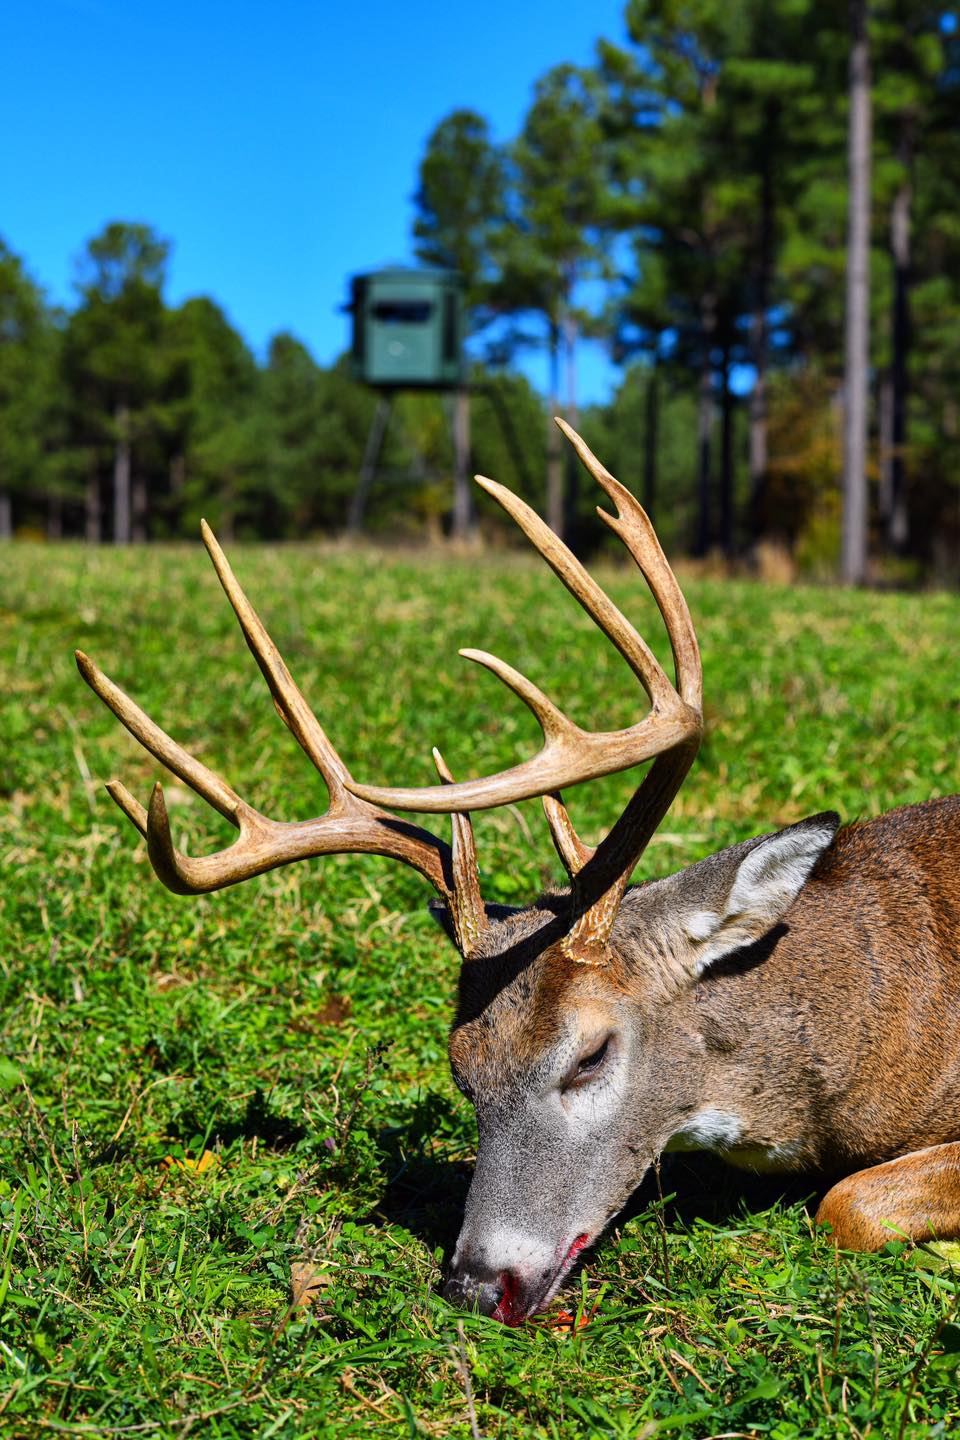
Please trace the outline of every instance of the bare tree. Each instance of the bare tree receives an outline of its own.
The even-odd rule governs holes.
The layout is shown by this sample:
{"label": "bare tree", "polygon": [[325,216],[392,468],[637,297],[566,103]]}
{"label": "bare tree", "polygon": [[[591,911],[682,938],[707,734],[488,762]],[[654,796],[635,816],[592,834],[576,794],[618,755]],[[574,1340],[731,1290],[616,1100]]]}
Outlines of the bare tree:
{"label": "bare tree", "polygon": [[871,135],[870,59],[868,34],[869,0],[850,0],[851,44],[849,74],[849,192],[846,309],[844,411],[842,578],[848,584],[864,583],[867,562],[867,487],[866,476],[869,328],[870,155]]}
{"label": "bare tree", "polygon": [[909,526],[906,496],[906,474],[905,451],[907,440],[908,363],[910,340],[909,289],[910,285],[912,124],[909,115],[901,119],[897,157],[902,167],[902,177],[895,196],[891,213],[891,249],[894,265],[892,323],[890,489],[886,514],[889,544],[897,552],[904,551],[909,537]]}

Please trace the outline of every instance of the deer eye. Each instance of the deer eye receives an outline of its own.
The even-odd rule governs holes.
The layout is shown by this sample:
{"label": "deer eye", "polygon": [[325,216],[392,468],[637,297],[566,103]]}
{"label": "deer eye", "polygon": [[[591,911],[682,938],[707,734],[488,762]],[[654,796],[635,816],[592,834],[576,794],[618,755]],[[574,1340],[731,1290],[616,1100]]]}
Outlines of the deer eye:
{"label": "deer eye", "polygon": [[609,1046],[609,1037],[607,1037],[593,1053],[579,1061],[577,1069],[577,1074],[584,1074],[589,1073],[597,1069],[603,1061]]}
{"label": "deer eye", "polygon": [[567,1080],[567,1086],[574,1086],[589,1079],[601,1068],[609,1050],[611,1037],[607,1036],[596,1050],[578,1060],[574,1070]]}

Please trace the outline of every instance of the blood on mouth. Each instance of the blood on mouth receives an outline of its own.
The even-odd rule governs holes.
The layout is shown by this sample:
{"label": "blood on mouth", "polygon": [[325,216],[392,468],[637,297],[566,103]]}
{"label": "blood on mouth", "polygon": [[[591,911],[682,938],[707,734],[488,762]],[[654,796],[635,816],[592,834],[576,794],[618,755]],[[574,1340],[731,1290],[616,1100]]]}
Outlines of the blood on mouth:
{"label": "blood on mouth", "polygon": [[588,1235],[584,1233],[578,1236],[572,1243],[568,1250],[564,1260],[564,1269],[566,1269],[572,1261],[586,1246],[588,1242]]}
{"label": "blood on mouth", "polygon": [[493,1319],[512,1327],[516,1327],[523,1323],[525,1315],[522,1309],[516,1310],[517,1290],[516,1282],[511,1272],[505,1272],[502,1277],[503,1291],[501,1299],[492,1315]]}
{"label": "blood on mouth", "polygon": [[[515,1277],[509,1272],[504,1272],[501,1278],[503,1292],[500,1300],[491,1318],[512,1327],[518,1327],[529,1317],[524,1307],[518,1304],[518,1287]],[[589,1243],[589,1236],[585,1232],[575,1238],[569,1247],[559,1268],[559,1273],[566,1273],[578,1255]]]}

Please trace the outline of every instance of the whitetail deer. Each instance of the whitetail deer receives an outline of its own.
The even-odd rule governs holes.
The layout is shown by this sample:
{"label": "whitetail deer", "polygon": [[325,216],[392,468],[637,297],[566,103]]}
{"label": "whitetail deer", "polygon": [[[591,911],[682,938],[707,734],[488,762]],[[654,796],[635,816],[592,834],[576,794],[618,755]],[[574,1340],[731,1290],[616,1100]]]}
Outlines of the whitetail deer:
{"label": "whitetail deer", "polygon": [[[202,527],[207,549],[283,720],[323,776],[330,806],[320,819],[284,824],[263,816],[164,733],[82,654],[77,658],[84,679],[144,746],[239,829],[239,839],[216,855],[192,859],[175,848],[159,783],[146,812],[119,782],[107,789],[144,838],[157,876],[178,894],[212,891],[293,861],[338,852],[371,852],[418,868],[440,893],[439,913],[462,958],[458,1009],[449,1044],[453,1075],[478,1112],[479,1154],[445,1294],[514,1325],[549,1303],[581,1250],[595,1240],[664,1150],[708,1148],[742,1168],[841,1175],[817,1211],[841,1247],[873,1249],[896,1237],[960,1234],[960,796],[909,807],[843,830],[831,811],[722,851],[670,877],[627,889],[632,871],[690,768],[702,731],[700,657],[688,608],[643,509],[561,421],[584,464],[617,507],[617,516],[599,512],[638,563],[663,614],[675,660],[676,687],[627,619],[529,506],[489,479],[478,481],[506,510],[631,667],[650,698],[650,713],[627,730],[599,734],[578,728],[521,674],[485,652],[464,651],[511,687],[540,720],[545,742],[536,757],[491,777],[455,785],[438,751],[439,788],[384,789],[356,784],[331,745],[236,580],[211,531]],[[522,909],[486,908],[481,900],[469,811],[511,803],[542,795],[550,831],[571,883]],[[581,842],[559,790],[649,760],[653,762],[618,822],[596,850]],[[453,847],[381,807],[452,815]]]}

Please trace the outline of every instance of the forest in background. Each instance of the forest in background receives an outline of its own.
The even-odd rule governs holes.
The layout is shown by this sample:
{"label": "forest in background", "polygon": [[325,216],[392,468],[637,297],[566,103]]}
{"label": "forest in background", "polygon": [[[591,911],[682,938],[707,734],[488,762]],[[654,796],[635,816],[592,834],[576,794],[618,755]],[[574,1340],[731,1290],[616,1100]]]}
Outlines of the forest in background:
{"label": "forest in background", "polygon": [[[856,0],[848,7],[815,0],[629,0],[625,46],[599,40],[592,67],[557,66],[539,79],[518,136],[498,144],[484,115],[464,108],[443,118],[426,141],[415,192],[412,250],[422,262],[457,267],[465,281],[471,340],[471,464],[529,497],[579,549],[598,543],[591,496],[565,461],[547,416],[559,410],[578,424],[612,470],[645,499],[670,549],[738,558],[780,552],[801,573],[829,576],[840,566],[845,495],[861,479],[868,486],[864,536],[873,578],[958,580],[960,556],[960,38],[954,13],[914,0]],[[257,358],[211,297],[169,306],[164,296],[169,244],[148,225],[114,222],[89,242],[77,262],[75,305],[52,308],[22,259],[0,242],[0,533],[138,540],[194,535],[202,512],[228,537],[292,538],[343,530],[377,399],[352,378],[347,359],[321,367],[293,334],[278,334]],[[393,536],[438,535],[449,526],[452,497],[451,397],[412,393],[399,399],[369,510],[370,528]],[[576,358],[584,337],[605,341],[623,372],[609,405],[579,407]],[[546,402],[514,366],[530,346],[543,350]],[[851,338],[851,281],[860,287],[862,345]]]}

